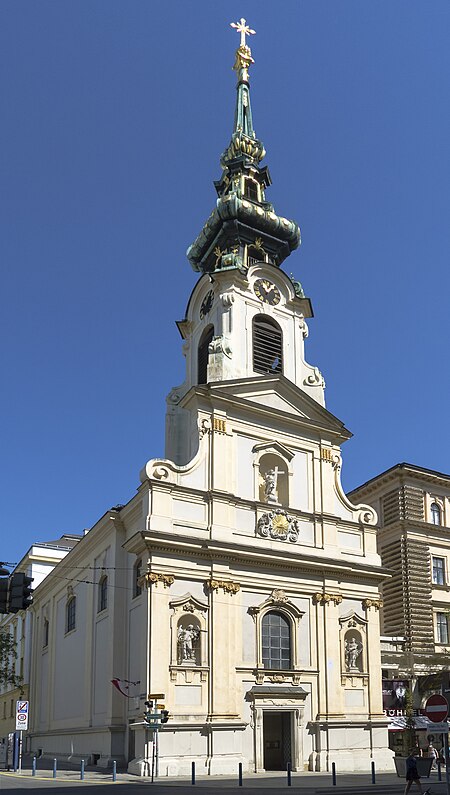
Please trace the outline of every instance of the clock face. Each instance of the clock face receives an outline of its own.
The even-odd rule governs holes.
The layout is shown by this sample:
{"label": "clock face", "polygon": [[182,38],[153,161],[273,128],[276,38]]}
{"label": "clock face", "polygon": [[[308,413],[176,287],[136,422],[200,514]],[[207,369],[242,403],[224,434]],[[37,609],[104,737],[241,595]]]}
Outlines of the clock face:
{"label": "clock face", "polygon": [[271,305],[279,304],[281,297],[279,290],[273,283],[266,279],[257,279],[254,283],[253,288],[255,295],[262,301]]}
{"label": "clock face", "polygon": [[214,299],[214,293],[211,289],[204,298],[200,308],[200,318],[202,319],[208,314],[211,309]]}

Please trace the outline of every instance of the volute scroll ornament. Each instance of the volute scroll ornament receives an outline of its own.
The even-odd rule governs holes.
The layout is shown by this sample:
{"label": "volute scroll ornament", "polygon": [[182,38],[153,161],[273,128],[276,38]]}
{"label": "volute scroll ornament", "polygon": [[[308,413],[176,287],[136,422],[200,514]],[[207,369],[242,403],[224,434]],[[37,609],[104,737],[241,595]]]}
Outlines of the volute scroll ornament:
{"label": "volute scroll ornament", "polygon": [[208,347],[208,352],[211,354],[223,354],[229,358],[233,357],[232,356],[232,351],[231,346],[229,341],[225,335],[214,336]]}
{"label": "volute scroll ornament", "polygon": [[166,467],[162,466],[155,466],[153,470],[153,477],[159,480],[167,480],[169,477],[169,471]]}
{"label": "volute scroll ornament", "polygon": [[221,297],[222,303],[224,307],[228,307],[232,305],[234,302],[235,298],[233,293],[229,292],[230,293],[224,293]]}
{"label": "volute scroll ornament", "polygon": [[207,418],[204,418],[198,421],[199,438],[202,439],[204,435],[211,431],[212,427],[211,420]]}
{"label": "volute scroll ornament", "polygon": [[304,386],[318,386],[325,387],[325,381],[323,376],[318,368],[314,366],[312,373],[304,379]]}

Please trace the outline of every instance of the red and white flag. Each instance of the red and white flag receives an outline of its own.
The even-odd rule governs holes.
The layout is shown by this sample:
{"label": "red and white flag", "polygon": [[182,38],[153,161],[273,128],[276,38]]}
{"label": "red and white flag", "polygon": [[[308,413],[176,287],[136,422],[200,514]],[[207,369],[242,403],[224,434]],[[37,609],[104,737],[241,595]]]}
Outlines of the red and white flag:
{"label": "red and white flag", "polygon": [[131,694],[129,690],[141,683],[139,681],[135,682],[128,680],[121,679],[115,678],[110,681],[116,689],[123,695],[129,698],[134,697],[135,694]]}

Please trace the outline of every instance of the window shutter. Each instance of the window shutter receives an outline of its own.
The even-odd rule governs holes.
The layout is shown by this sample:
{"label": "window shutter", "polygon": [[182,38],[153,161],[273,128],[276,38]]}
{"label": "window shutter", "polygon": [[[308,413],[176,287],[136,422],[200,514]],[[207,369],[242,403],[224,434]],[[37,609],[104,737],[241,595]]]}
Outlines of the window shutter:
{"label": "window shutter", "polygon": [[279,326],[273,321],[267,318],[255,317],[253,324],[253,370],[258,373],[283,373],[282,348],[282,332]]}

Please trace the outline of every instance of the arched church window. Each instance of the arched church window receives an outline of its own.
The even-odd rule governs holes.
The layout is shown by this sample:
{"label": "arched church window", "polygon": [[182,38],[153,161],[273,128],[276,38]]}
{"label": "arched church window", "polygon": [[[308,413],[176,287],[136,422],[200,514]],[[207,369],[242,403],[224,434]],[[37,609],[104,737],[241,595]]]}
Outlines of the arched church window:
{"label": "arched church window", "polygon": [[440,525],[441,523],[441,510],[439,505],[435,502],[433,502],[430,507],[431,516],[432,522],[435,525]]}
{"label": "arched church window", "polygon": [[76,597],[72,595],[69,599],[66,605],[66,633],[76,629]]}
{"label": "arched church window", "polygon": [[274,320],[265,316],[257,315],[253,321],[253,371],[264,374],[271,373],[283,373],[282,351],[283,345],[281,328]]}
{"label": "arched church window", "polygon": [[291,669],[291,628],[289,620],[281,613],[277,611],[269,611],[263,616],[261,625],[262,647],[262,659],[264,667],[272,670]]}
{"label": "arched church window", "polygon": [[136,597],[140,595],[142,591],[139,581],[142,573],[142,559],[138,559],[134,565],[133,572],[133,597]]}
{"label": "arched church window", "polygon": [[99,581],[98,590],[98,612],[101,612],[107,608],[108,583],[108,579],[106,575],[103,575]]}
{"label": "arched church window", "polygon": [[207,373],[209,350],[209,346],[214,336],[214,327],[210,325],[205,328],[200,339],[198,350],[198,366],[197,370],[198,376],[198,384],[207,384]]}

